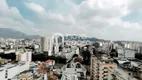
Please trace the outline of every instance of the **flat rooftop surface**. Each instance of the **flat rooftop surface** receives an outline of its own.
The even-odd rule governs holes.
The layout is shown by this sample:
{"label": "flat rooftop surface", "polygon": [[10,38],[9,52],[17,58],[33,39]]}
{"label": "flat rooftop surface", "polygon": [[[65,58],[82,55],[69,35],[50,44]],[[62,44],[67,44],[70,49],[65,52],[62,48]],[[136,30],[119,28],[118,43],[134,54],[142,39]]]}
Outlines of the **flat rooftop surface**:
{"label": "flat rooftop surface", "polygon": [[134,79],[132,72],[125,70],[119,67],[117,68],[116,69],[117,73],[118,71],[118,75],[119,73],[121,77],[122,76],[125,80],[129,80],[128,79],[129,76],[130,78],[129,73],[131,73],[131,80],[140,80],[135,78]]}

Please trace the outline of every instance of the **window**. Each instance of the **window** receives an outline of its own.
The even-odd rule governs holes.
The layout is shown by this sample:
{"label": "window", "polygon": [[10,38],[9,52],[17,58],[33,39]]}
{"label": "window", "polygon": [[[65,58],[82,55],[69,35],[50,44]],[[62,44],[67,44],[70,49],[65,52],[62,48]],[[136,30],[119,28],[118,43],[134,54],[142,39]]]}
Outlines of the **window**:
{"label": "window", "polygon": [[78,63],[76,66],[76,68],[81,68],[81,65]]}
{"label": "window", "polygon": [[67,64],[67,68],[71,68],[71,64]]}
{"label": "window", "polygon": [[114,67],[110,66],[111,69]]}
{"label": "window", "polygon": [[104,67],[104,69],[108,69],[108,67]]}
{"label": "window", "polygon": [[4,77],[7,78],[7,75]]}
{"label": "window", "polygon": [[99,78],[98,74],[96,77]]}
{"label": "window", "polygon": [[108,71],[104,71],[104,73],[108,73]]}
{"label": "window", "polygon": [[9,77],[8,76],[8,70],[6,70],[5,78]]}
{"label": "window", "polygon": [[105,63],[109,63],[107,60]]}

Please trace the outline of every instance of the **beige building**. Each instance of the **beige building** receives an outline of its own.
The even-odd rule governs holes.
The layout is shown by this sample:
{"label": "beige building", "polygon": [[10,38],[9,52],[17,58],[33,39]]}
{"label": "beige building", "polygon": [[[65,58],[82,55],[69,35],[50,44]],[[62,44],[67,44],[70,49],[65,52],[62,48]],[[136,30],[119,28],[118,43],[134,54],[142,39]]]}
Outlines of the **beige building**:
{"label": "beige building", "polygon": [[46,39],[47,41],[46,37],[41,37],[40,40],[40,50],[41,52],[46,51],[47,44],[45,43],[47,42]]}
{"label": "beige building", "polygon": [[97,56],[93,55],[91,58],[91,63],[90,67],[91,71],[90,69],[91,73],[90,71],[91,80],[109,80],[113,79],[112,75],[113,71],[112,73],[113,69],[117,68],[117,64],[114,63],[112,59],[108,58],[107,56],[101,55],[95,55]]}
{"label": "beige building", "polygon": [[51,41],[49,37],[41,37],[40,40],[40,51],[42,52],[46,51],[46,52],[50,50],[52,43],[51,45]]}

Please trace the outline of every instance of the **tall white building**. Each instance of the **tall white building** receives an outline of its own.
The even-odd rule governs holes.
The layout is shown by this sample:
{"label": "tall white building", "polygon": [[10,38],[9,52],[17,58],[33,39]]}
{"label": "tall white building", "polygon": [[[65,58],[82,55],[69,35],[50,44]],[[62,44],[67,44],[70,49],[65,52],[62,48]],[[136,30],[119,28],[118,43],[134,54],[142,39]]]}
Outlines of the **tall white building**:
{"label": "tall white building", "polygon": [[58,55],[59,51],[60,52],[59,48],[60,46],[63,47],[64,45],[64,36],[63,35],[59,33],[55,33],[54,35],[53,33],[52,39],[52,43],[53,49],[52,49],[54,54],[57,55]]}
{"label": "tall white building", "polygon": [[48,37],[41,37],[40,42],[40,51],[43,52],[45,51],[48,52],[48,56],[51,56],[52,54],[53,45],[53,41],[52,38]]}
{"label": "tall white building", "polygon": [[139,43],[135,42],[124,42],[124,48],[130,49],[137,50],[140,45]]}
{"label": "tall white building", "polygon": [[59,33],[56,33],[51,36],[53,37],[41,37],[40,40],[40,51],[43,52],[45,51],[48,52],[48,56],[50,56],[54,54],[56,55],[57,54],[60,52],[59,47],[63,47],[64,45],[64,36],[63,35]]}
{"label": "tall white building", "polygon": [[137,52],[142,54],[142,46],[139,46],[137,50]]}
{"label": "tall white building", "polygon": [[40,50],[41,52],[48,51],[48,38],[46,37],[41,37],[40,40]]}
{"label": "tall white building", "polygon": [[53,47],[52,38],[48,38],[48,56],[52,56],[53,55],[52,51]]}

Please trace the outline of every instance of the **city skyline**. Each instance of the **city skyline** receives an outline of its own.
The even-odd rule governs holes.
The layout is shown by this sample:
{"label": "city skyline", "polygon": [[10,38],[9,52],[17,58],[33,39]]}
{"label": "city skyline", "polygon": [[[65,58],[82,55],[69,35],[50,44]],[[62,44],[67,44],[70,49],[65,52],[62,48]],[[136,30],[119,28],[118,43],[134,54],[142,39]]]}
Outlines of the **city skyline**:
{"label": "city skyline", "polygon": [[141,20],[142,10],[141,5],[142,1],[140,0],[88,0],[41,0],[17,0],[0,0],[0,28],[12,28],[12,29],[27,33],[27,34],[40,35],[44,35],[46,36],[51,35],[55,32],[59,32],[65,34],[85,34],[88,36],[96,37],[98,38],[110,40],[123,40],[138,41],[142,41],[141,34],[142,27],[141,26]]}

